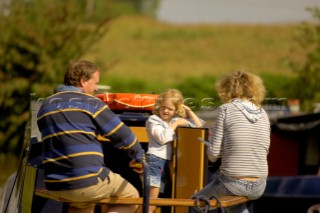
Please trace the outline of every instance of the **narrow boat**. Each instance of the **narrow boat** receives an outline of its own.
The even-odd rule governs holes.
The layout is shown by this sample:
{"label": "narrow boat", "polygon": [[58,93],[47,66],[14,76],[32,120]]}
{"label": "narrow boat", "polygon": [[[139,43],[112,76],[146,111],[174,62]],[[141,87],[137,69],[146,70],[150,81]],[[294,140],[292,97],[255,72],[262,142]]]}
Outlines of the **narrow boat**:
{"label": "narrow boat", "polygon": [[[29,212],[40,213],[66,212],[69,204],[46,194],[43,180],[44,178],[42,167],[42,146],[40,134],[37,127],[36,120],[37,112],[41,104],[41,100],[31,103],[31,118],[26,131],[24,150],[18,170],[16,174],[9,181],[12,186],[5,194],[3,204],[2,212],[8,213],[15,212]],[[161,194],[161,199],[157,200],[151,200],[150,202],[156,202],[156,205],[163,206],[160,211],[167,212],[174,208],[174,212],[186,212],[190,206],[195,206],[194,201],[188,198],[196,191],[203,187],[206,179],[206,162],[204,145],[198,141],[198,136],[207,140],[207,128],[178,128],[179,139],[174,142],[175,150],[175,156],[171,168],[172,174],[164,193]],[[147,150],[148,140],[145,128],[145,122],[151,114],[156,98],[159,96],[155,94],[143,94],[121,93],[112,94],[108,93],[104,94],[98,94],[97,97],[104,101],[119,117],[124,123],[130,127],[137,137],[144,149]],[[115,172],[120,174],[134,185],[145,199],[141,200],[131,201],[144,205],[148,204],[149,200],[145,201],[147,191],[142,182],[145,183],[147,178],[142,181],[139,175],[133,171],[128,167],[130,159],[124,151],[115,148],[101,138],[102,143],[104,144],[105,158],[106,165]],[[223,205],[229,205],[228,201],[222,200]],[[233,204],[243,201],[238,201],[233,199]],[[162,200],[162,198],[168,198],[168,200]],[[99,212],[99,206],[95,211]],[[214,200],[211,204],[216,205]]]}
{"label": "narrow boat", "polygon": [[[265,194],[251,205],[251,211],[256,213],[275,212],[304,212],[312,206],[320,203],[320,176],[316,175],[319,168],[320,113],[275,117],[270,118],[272,132],[271,145],[269,157],[269,177]],[[225,198],[211,201],[201,200],[196,201],[189,199],[190,195],[204,186],[209,176],[216,171],[219,165],[210,165],[206,157],[204,144],[198,141],[198,137],[208,140],[208,128],[177,128],[178,139],[174,142],[174,157],[170,170],[171,176],[167,181],[167,186],[159,199],[147,200],[147,177],[142,181],[140,176],[128,167],[130,159],[125,152],[114,148],[109,144],[101,139],[104,146],[106,165],[114,171],[120,174],[134,185],[139,191],[142,199],[132,200],[105,200],[97,203],[96,212],[100,212],[102,204],[120,202],[144,205],[144,212],[146,212],[146,207],[151,204],[159,206],[157,212],[185,213],[189,211],[191,206],[204,210],[206,206],[211,205],[217,208],[221,205],[225,207],[248,201],[242,197]],[[44,188],[41,151],[42,147],[41,138],[36,123],[36,117],[41,101],[31,102],[31,117],[26,129],[24,147],[17,172],[9,178],[5,187],[0,209],[2,213],[67,213],[68,202],[47,194]],[[107,104],[119,117],[125,124],[129,126],[138,138],[143,148],[147,150],[148,140],[144,126],[146,121],[151,114],[157,94],[109,93],[96,95]]]}

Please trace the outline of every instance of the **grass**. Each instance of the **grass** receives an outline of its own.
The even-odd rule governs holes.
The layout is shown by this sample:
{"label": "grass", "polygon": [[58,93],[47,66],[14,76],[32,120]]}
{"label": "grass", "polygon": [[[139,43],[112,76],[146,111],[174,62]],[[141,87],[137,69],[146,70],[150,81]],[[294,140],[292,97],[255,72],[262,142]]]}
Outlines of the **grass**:
{"label": "grass", "polygon": [[160,22],[151,18],[136,16],[132,17],[121,17],[111,22],[109,31],[102,40],[91,48],[88,54],[83,58],[95,61],[103,71],[101,83],[111,85],[115,81],[122,81],[127,82],[132,80],[144,82],[148,91],[153,91],[159,89],[170,87],[190,77],[199,77],[205,75],[220,75],[235,70],[245,68],[249,71],[259,74],[265,73],[288,76],[294,76],[293,72],[286,64],[287,56],[299,60],[303,58],[303,52],[293,52],[297,47],[293,39],[297,24],[275,25],[236,25],[230,24],[176,25]]}

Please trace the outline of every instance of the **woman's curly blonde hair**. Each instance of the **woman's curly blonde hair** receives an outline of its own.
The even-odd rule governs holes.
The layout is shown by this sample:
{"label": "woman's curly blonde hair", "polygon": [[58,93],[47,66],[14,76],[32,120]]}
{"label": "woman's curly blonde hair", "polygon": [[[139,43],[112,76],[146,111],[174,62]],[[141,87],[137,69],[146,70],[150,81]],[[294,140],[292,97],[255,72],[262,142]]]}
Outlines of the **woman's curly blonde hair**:
{"label": "woman's curly blonde hair", "polygon": [[266,91],[262,79],[258,76],[243,70],[239,70],[241,71],[236,71],[229,74],[224,77],[216,82],[216,88],[218,93],[221,100],[225,103],[231,102],[232,100],[237,98],[242,99],[247,99],[259,107],[265,96]]}
{"label": "woman's curly blonde hair", "polygon": [[170,100],[175,107],[176,108],[175,115],[176,116],[185,117],[186,115],[186,113],[183,107],[182,108],[183,100],[184,99],[182,94],[179,90],[175,89],[168,89],[166,90],[160,94],[159,95],[155,102],[155,104],[152,113],[155,115],[159,116],[160,114],[160,108],[165,100]]}

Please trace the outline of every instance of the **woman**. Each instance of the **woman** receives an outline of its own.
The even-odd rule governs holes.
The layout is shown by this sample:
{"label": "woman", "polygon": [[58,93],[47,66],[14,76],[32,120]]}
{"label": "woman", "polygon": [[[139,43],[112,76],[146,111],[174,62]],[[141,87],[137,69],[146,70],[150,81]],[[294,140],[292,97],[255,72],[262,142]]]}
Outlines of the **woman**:
{"label": "woman", "polygon": [[[194,194],[192,197],[203,195],[209,199],[213,196],[220,197],[230,195],[245,196],[252,200],[258,199],[264,192],[266,185],[266,180],[268,173],[268,167],[267,156],[269,151],[270,141],[270,125],[268,115],[261,107],[261,102],[263,101],[265,93],[263,82],[258,76],[245,71],[236,71],[224,77],[218,81],[216,86],[219,96],[224,104],[219,107],[218,117],[214,126],[210,131],[209,139],[209,143],[207,151],[208,158],[211,162],[215,162],[221,157],[221,165],[214,179],[201,190]],[[249,212],[245,204],[242,204],[227,210],[227,212]]]}

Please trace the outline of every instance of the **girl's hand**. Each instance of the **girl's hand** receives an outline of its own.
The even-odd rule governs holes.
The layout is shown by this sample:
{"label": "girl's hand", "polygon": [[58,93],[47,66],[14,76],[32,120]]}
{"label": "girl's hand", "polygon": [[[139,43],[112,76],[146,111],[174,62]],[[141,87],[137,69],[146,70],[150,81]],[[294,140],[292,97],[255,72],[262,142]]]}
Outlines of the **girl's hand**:
{"label": "girl's hand", "polygon": [[184,118],[180,118],[178,119],[169,126],[174,130],[179,126],[183,126],[181,127],[186,126],[187,126],[187,120],[183,119]]}
{"label": "girl's hand", "polygon": [[186,117],[191,120],[193,120],[196,127],[200,127],[204,125],[203,124],[201,120],[199,118],[190,108],[191,107],[185,106],[187,105],[182,104],[183,109],[186,111]]}
{"label": "girl's hand", "polygon": [[187,120],[183,119],[184,118],[180,118],[176,120],[175,123],[177,126],[187,126]]}
{"label": "girl's hand", "polygon": [[187,105],[182,104],[182,107],[187,113],[193,110],[190,109],[190,107],[186,106]]}

